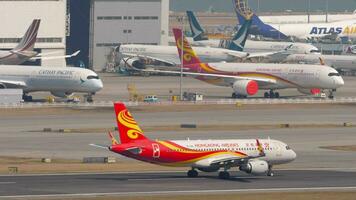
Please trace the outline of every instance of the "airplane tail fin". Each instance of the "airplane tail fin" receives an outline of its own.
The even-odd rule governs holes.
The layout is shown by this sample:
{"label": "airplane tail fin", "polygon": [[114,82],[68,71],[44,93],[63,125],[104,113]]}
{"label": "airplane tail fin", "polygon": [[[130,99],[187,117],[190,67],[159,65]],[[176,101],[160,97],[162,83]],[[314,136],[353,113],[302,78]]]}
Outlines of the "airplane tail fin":
{"label": "airplane tail fin", "polygon": [[[182,55],[183,57],[183,65],[188,65],[197,64],[201,63],[201,61],[194,51],[189,43],[183,34],[181,30],[181,29],[174,28],[173,31],[176,42],[176,44],[179,56],[182,60]],[[183,47],[182,44],[182,38],[183,40]],[[183,56],[182,53],[182,48],[183,50]]]}
{"label": "airplane tail fin", "polygon": [[188,18],[189,23],[191,31],[193,35],[193,40],[196,41],[208,40],[208,37],[205,31],[201,26],[199,22],[194,13],[195,12],[190,11],[186,11]]}
{"label": "airplane tail fin", "polygon": [[35,43],[37,39],[38,30],[40,25],[40,19],[34,19],[31,24],[27,30],[25,34],[22,38],[20,42],[13,50],[16,51],[32,51],[34,47]]}
{"label": "airplane tail fin", "polygon": [[249,34],[249,30],[251,26],[252,22],[252,21],[250,18],[249,20],[245,20],[245,21],[243,24],[233,37],[227,44],[227,49],[238,51],[243,51],[245,46],[245,44]]}
{"label": "airplane tail fin", "polygon": [[[140,140],[145,140],[147,139],[144,135],[142,130],[140,128],[135,120],[131,114],[127,109],[124,103],[119,102],[115,102],[117,103],[114,103],[114,107],[115,111],[117,124],[121,143],[128,143]],[[114,140],[111,141],[115,142]]]}
{"label": "airplane tail fin", "polygon": [[[175,37],[176,43],[177,48],[179,56],[182,59],[183,56],[183,63],[184,69],[187,69],[192,72],[203,73],[217,73],[217,71],[206,63],[202,63],[200,59],[197,55],[184,36],[181,29],[178,29],[174,28],[173,31]],[[183,39],[183,47],[182,44],[182,37]],[[183,50],[183,55],[182,52],[182,48]]]}

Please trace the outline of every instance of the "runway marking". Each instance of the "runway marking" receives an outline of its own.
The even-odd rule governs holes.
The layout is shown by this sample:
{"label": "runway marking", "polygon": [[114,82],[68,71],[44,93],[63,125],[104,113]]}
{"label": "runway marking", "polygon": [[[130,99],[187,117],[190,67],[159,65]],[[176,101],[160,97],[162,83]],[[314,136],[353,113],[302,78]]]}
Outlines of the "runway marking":
{"label": "runway marking", "polygon": [[[173,170],[171,171],[141,171],[121,172],[87,172],[67,173],[62,173],[42,174],[27,174],[9,175],[3,174],[5,175],[0,175],[0,177],[17,177],[38,176],[62,176],[83,175],[101,175],[128,174],[141,174],[162,173],[186,173],[186,170]],[[287,168],[283,169],[277,169],[273,171],[302,171],[304,170],[307,171],[319,170],[333,171],[348,171],[353,170],[351,171],[356,171],[356,168]],[[230,171],[233,172],[239,172],[237,171]]]}
{"label": "runway marking", "polygon": [[139,192],[124,192],[102,193],[85,193],[63,194],[59,194],[37,195],[18,195],[4,196],[0,196],[0,198],[38,198],[61,197],[75,197],[104,196],[129,196],[150,195],[154,195],[177,194],[185,194],[189,193],[189,194],[212,193],[224,193],[228,192],[233,193],[239,193],[262,192],[286,192],[291,191],[289,192],[308,191],[331,191],[329,190],[337,191],[346,190],[344,191],[351,190],[356,190],[356,186],[351,187],[319,187],[297,188],[271,188],[259,189],[261,188],[255,189],[242,189],[220,190],[197,190],[165,191],[161,191]]}
{"label": "runway marking", "polygon": [[2,184],[16,184],[16,182],[0,182],[0,186]]}

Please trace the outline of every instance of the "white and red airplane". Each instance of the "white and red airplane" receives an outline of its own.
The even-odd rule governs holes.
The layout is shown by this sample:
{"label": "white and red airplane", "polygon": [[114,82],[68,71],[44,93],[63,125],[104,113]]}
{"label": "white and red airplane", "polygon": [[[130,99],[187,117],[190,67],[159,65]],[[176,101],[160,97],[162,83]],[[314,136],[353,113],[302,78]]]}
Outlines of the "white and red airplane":
{"label": "white and red airplane", "polygon": [[219,173],[219,178],[228,179],[230,176],[228,170],[234,167],[249,174],[273,176],[272,166],[292,162],[296,157],[296,153],[286,144],[280,141],[268,139],[217,140],[152,140],[144,136],[143,132],[131,114],[123,103],[118,102],[114,104],[115,114],[119,132],[120,144],[111,133],[109,133],[112,143],[110,146],[91,144],[93,146],[104,148],[127,157],[146,162],[160,165],[169,166],[189,167],[192,169],[187,172],[188,177],[198,177],[198,170],[205,172],[216,172],[222,169]]}

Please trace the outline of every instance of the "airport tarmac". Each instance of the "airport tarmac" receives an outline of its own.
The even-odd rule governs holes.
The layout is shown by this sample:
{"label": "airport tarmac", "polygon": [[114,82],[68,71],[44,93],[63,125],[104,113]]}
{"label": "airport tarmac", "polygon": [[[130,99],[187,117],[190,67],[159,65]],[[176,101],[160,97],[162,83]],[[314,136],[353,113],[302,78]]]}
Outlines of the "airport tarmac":
{"label": "airport tarmac", "polygon": [[233,177],[229,180],[224,180],[218,179],[216,173],[202,173],[198,178],[188,178],[184,172],[162,172],[142,173],[138,172],[132,173],[86,174],[56,175],[14,176],[0,176],[0,198],[6,199],[12,197],[32,198],[39,197],[45,198],[54,197],[97,196],[104,195],[133,196],[152,195],[197,194],[246,192],[293,191],[333,191],[356,190],[356,172],[328,171],[321,170],[317,171],[309,170],[285,170],[281,171],[276,171],[276,176],[272,177],[258,176],[254,176],[243,173],[232,173]]}
{"label": "airport tarmac", "polygon": [[[163,100],[170,100],[172,95],[179,95],[180,87],[180,80],[179,76],[151,76],[147,77],[135,76],[119,76],[118,74],[110,73],[102,73],[98,75],[102,78],[105,87],[94,96],[94,100],[101,101],[125,101],[129,100],[129,94],[127,88],[127,84],[134,84],[137,89],[138,94],[143,95],[156,95]],[[206,99],[224,99],[231,98],[232,89],[228,87],[221,87],[205,83],[190,77],[184,77],[182,87],[183,91],[190,92],[196,92],[204,95]],[[343,77],[346,84],[335,93],[335,97],[356,97],[356,91],[354,87],[356,84],[356,77],[347,76]],[[278,91],[282,97],[304,97],[307,96],[300,93],[295,89],[287,89]],[[40,93],[32,93],[33,97],[37,99],[39,98],[43,99],[51,94],[47,93]],[[252,98],[262,98],[265,91],[260,91]]]}
{"label": "airport tarmac", "polygon": [[[210,106],[201,110],[183,111],[176,110],[158,111],[146,111],[142,108],[133,108],[131,111],[143,129],[146,127],[166,125],[179,125],[183,123],[206,125],[213,125],[217,127],[210,130],[189,129],[182,131],[146,131],[146,135],[153,139],[218,139],[271,138],[283,141],[290,145],[298,154],[298,158],[287,166],[291,168],[302,168],[319,167],[332,168],[336,167],[345,168],[356,168],[356,154],[353,152],[322,149],[319,146],[354,145],[356,140],[356,127],[341,127],[344,122],[356,125],[356,105],[272,105],[249,106],[238,108],[232,106],[215,107]],[[59,109],[11,110],[0,116],[0,156],[31,157],[41,158],[45,157],[71,159],[81,159],[87,156],[116,156],[120,161],[128,159],[104,150],[95,148],[88,145],[92,143],[103,144],[109,144],[110,140],[105,132],[72,133],[42,132],[43,128],[63,129],[72,128],[80,129],[85,128],[109,128],[115,126],[113,110],[106,108],[105,109],[83,110]],[[252,124],[320,124],[320,127],[312,127],[265,129],[254,129]],[[248,130],[219,130],[219,127],[226,125],[237,125],[239,124],[249,124],[253,127]],[[324,125],[330,123],[334,124],[333,128]]]}

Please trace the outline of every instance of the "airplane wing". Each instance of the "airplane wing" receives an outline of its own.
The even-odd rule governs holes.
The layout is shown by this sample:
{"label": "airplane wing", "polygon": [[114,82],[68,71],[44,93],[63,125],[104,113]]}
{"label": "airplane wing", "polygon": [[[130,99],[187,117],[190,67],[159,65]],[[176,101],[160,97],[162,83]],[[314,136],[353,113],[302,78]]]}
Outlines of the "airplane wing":
{"label": "airplane wing", "polygon": [[220,154],[216,156],[201,160],[204,163],[209,163],[209,165],[217,165],[221,166],[232,165],[240,165],[246,163],[251,159],[253,159],[263,157],[265,156],[265,152],[264,152],[263,148],[258,139],[256,139],[257,144],[257,148],[258,154],[257,154],[253,156],[247,156],[242,155],[240,156],[231,152],[227,152],[224,154]]}
{"label": "airplane wing", "polygon": [[230,51],[225,53],[230,56],[232,56],[238,58],[249,58],[250,54],[250,53],[243,52],[237,51]]}
{"label": "airplane wing", "polygon": [[[277,80],[273,79],[263,78],[251,77],[237,76],[239,75],[234,76],[232,75],[214,74],[205,73],[187,72],[182,72],[182,74],[195,77],[201,76],[202,77],[208,77],[221,78],[225,79],[225,81],[230,83],[232,84],[237,80],[253,80],[259,83],[263,83],[264,84],[268,83],[271,84],[275,84]],[[142,71],[155,73],[170,74],[181,74],[181,72],[177,71],[171,71],[153,70],[142,70]]]}
{"label": "airplane wing", "polygon": [[0,78],[0,83],[5,85],[8,88],[25,88],[27,86],[25,82],[21,81],[17,81],[1,80]]}
{"label": "airplane wing", "polygon": [[290,45],[284,49],[280,51],[268,52],[261,52],[251,53],[246,57],[249,58],[255,58],[268,57],[278,55],[283,55],[287,56],[289,55],[288,50],[294,45],[292,44]]}
{"label": "airplane wing", "polygon": [[135,57],[143,59],[147,59],[157,61],[168,64],[169,65],[174,66],[178,64],[180,64],[179,60],[178,56],[176,61],[175,59],[173,60],[171,59],[167,60],[169,59],[164,59],[156,57],[149,56],[145,55],[136,54],[128,53],[120,53],[124,56],[129,57]]}
{"label": "airplane wing", "polygon": [[34,51],[22,51],[10,50],[11,53],[24,57],[26,57],[30,58],[34,56],[38,55],[38,52]]}
{"label": "airplane wing", "polygon": [[45,54],[43,54],[40,56],[38,56],[30,58],[31,61],[40,60],[52,60],[56,59],[69,58],[77,56],[80,52],[80,50],[77,51],[70,55],[60,56],[47,56],[49,57],[43,56]]}

